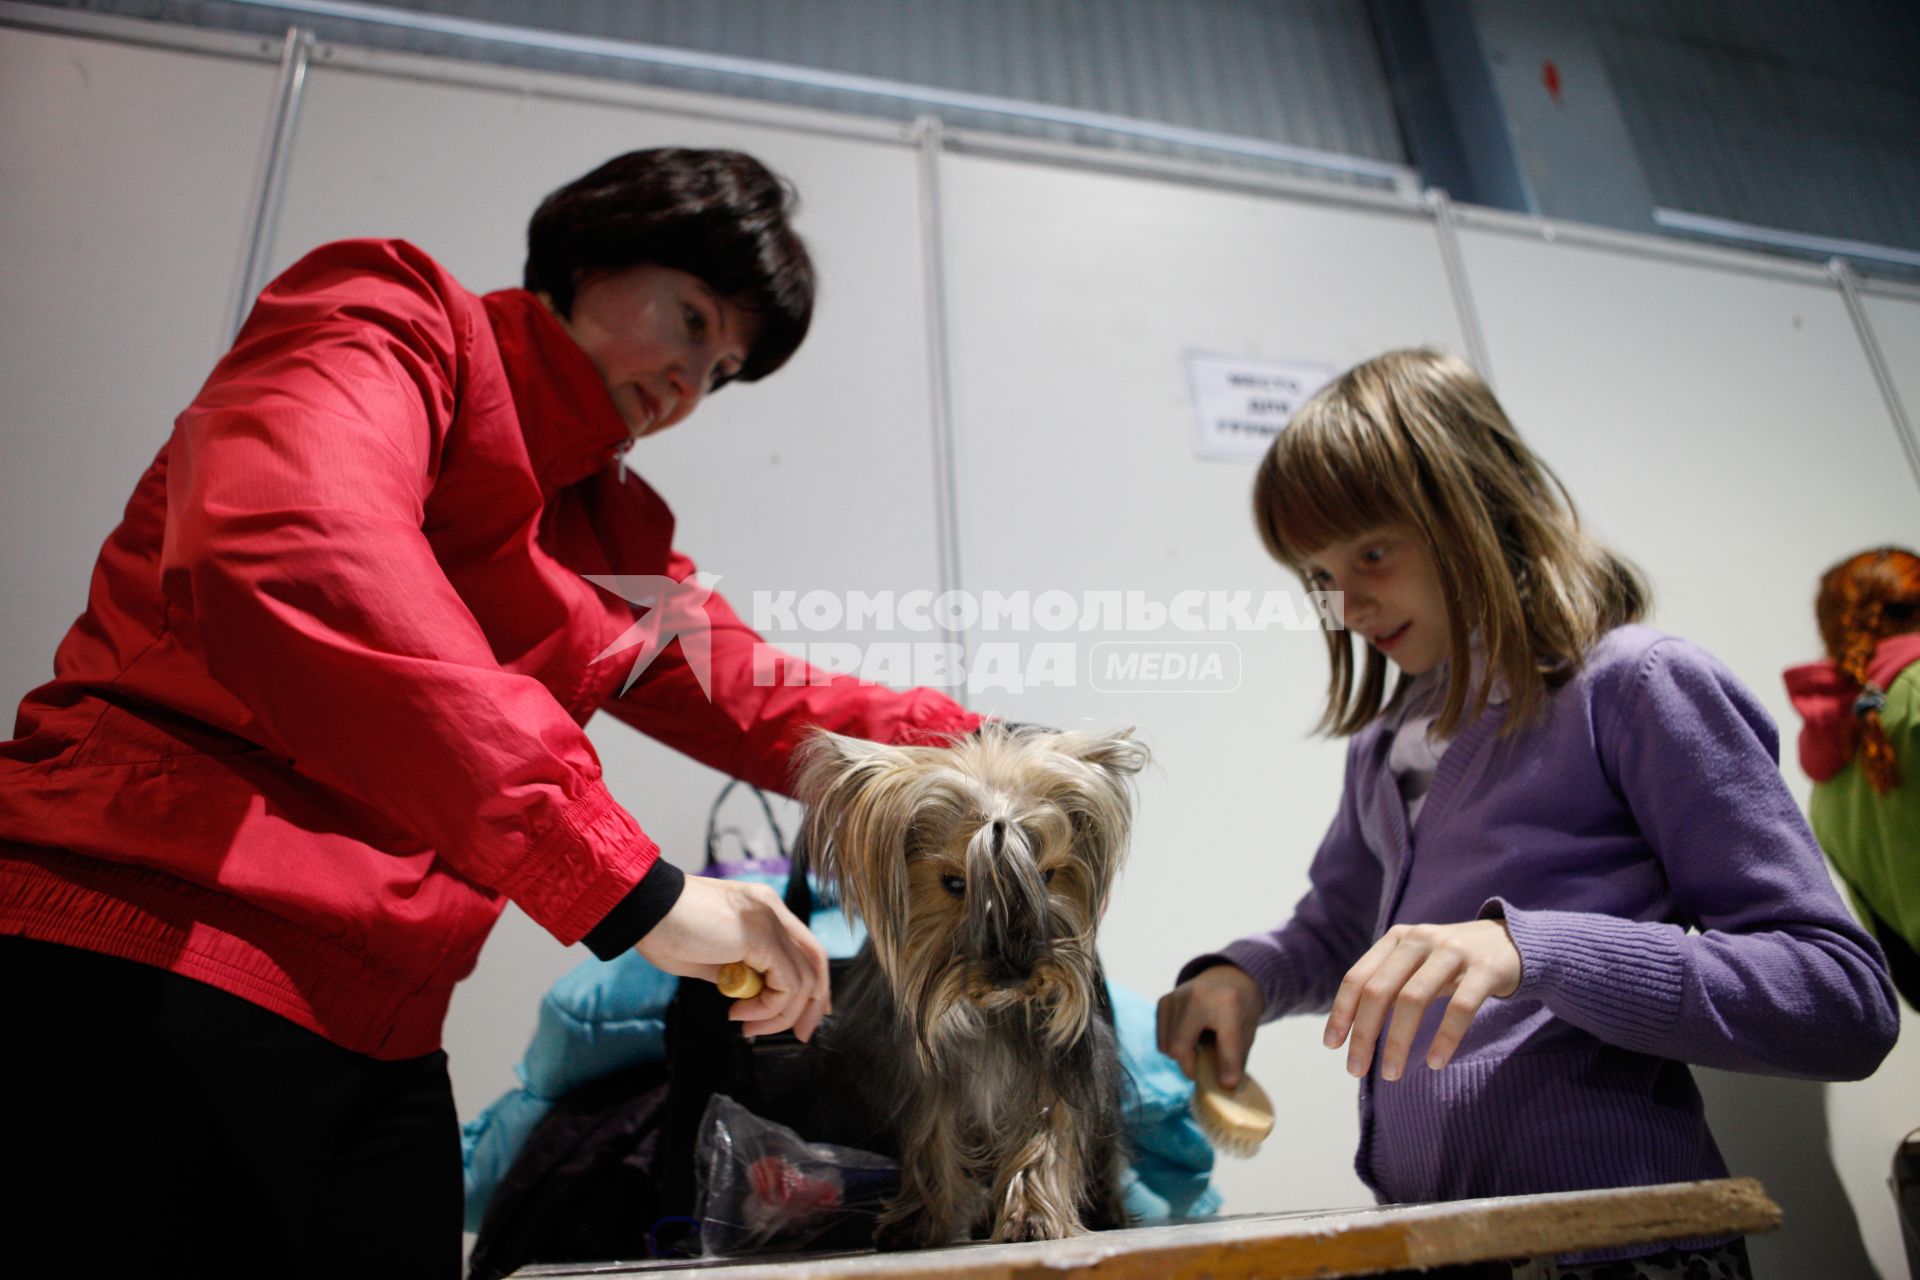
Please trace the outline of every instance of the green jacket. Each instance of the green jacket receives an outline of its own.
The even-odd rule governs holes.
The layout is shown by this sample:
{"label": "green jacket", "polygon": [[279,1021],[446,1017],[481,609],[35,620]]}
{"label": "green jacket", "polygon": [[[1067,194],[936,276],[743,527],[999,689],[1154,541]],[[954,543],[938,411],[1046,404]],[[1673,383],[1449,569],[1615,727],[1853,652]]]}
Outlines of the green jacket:
{"label": "green jacket", "polygon": [[1883,641],[1869,667],[1869,676],[1886,691],[1880,718],[1893,747],[1900,776],[1899,784],[1885,796],[1875,793],[1857,759],[1858,720],[1853,709],[1861,688],[1826,661],[1788,671],[1788,692],[1805,721],[1800,738],[1800,762],[1815,782],[1809,812],[1812,829],[1853,899],[1854,908],[1887,949],[1895,980],[1910,1003],[1920,1008],[1920,874],[1920,634]]}
{"label": "green jacket", "polygon": [[1876,795],[1857,762],[1848,763],[1837,775],[1814,786],[1809,818],[1819,841],[1857,901],[1894,928],[1914,948],[1920,951],[1920,775],[1920,709],[1920,663],[1907,667],[1888,689],[1882,719],[1902,770],[1902,783],[1884,796]]}

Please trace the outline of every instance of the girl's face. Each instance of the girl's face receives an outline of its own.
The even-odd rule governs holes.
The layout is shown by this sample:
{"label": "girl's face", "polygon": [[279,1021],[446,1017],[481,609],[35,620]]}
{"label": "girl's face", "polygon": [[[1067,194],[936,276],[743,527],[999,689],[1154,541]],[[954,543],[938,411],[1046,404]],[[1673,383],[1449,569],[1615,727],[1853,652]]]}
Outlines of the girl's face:
{"label": "girl's face", "polygon": [[1340,620],[1409,675],[1421,675],[1449,657],[1450,644],[1447,606],[1437,565],[1428,542],[1413,525],[1393,524],[1370,530],[1357,537],[1319,549],[1307,557],[1303,568],[1314,589],[1342,592]]}
{"label": "girl's face", "polygon": [[645,264],[585,278],[576,288],[571,317],[557,319],[593,361],[634,440],[676,425],[690,414],[705,395],[739,374],[758,334],[758,317],[714,293],[697,275],[653,264]]}

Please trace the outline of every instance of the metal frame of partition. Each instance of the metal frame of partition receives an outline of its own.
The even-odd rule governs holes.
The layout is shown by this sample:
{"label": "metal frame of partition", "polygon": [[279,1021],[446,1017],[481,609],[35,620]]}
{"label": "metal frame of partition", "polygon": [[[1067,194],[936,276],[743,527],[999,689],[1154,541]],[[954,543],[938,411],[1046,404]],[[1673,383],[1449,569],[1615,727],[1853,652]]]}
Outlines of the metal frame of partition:
{"label": "metal frame of partition", "polygon": [[1492,382],[1490,360],[1459,242],[1460,226],[1810,284],[1837,290],[1847,308],[1902,449],[1920,487],[1920,443],[1860,298],[1862,293],[1920,299],[1920,289],[1859,278],[1841,259],[1826,267],[1788,258],[1453,204],[1442,190],[1421,190],[1410,169],[1351,158],[1183,130],[1177,140],[1159,126],[1046,107],[810,71],[777,64],[315,0],[248,0],[264,7],[409,25],[465,36],[832,88],[1098,128],[1213,148],[1225,156],[1257,156],[1390,183],[1385,191],[1338,181],[1316,181],[1072,144],[947,128],[933,115],[907,125],[745,99],[320,42],[306,28],[291,27],[280,45],[252,37],[0,0],[0,24],[183,51],[280,61],[280,84],[271,120],[266,121],[266,161],[257,186],[235,327],[264,281],[257,278],[269,257],[284,181],[298,137],[298,118],[308,70],[314,63],[430,82],[500,87],[551,97],[616,104],[911,147],[918,152],[922,248],[929,348],[929,401],[941,590],[960,589],[958,507],[938,160],[948,150],[1421,218],[1432,223],[1472,363]]}
{"label": "metal frame of partition", "polygon": [[266,272],[295,137],[307,70],[314,44],[312,33],[296,27],[287,31],[282,49],[278,82],[266,156],[254,198],[249,235],[229,337],[237,336],[256,296],[267,285]]}
{"label": "metal frame of partition", "polygon": [[1765,278],[1806,283],[1831,283],[1824,266],[1796,257],[1766,255],[1743,249],[1719,246],[1513,213],[1476,206],[1454,206],[1458,226],[1526,240],[1568,244],[1680,264],[1712,267]]}
{"label": "metal frame of partition", "polygon": [[1224,134],[1121,116],[796,65],[602,37],[596,37],[339,0],[232,0],[239,4],[307,18],[341,19],[409,31],[532,50],[587,56],[665,69],[728,75],[764,82],[910,104],[936,112],[942,108],[1064,126],[1303,167],[1411,190],[1419,186],[1418,172],[1407,166],[1275,142],[1264,138]]}
{"label": "metal frame of partition", "polygon": [[[932,432],[937,547],[939,556],[938,583],[941,594],[960,589],[958,482],[954,440],[949,342],[946,328],[945,241],[942,224],[943,204],[940,193],[940,161],[944,143],[941,123],[936,117],[923,117],[913,126],[917,148],[923,275],[928,300],[926,330],[928,343],[929,407]],[[943,628],[948,643],[960,646],[965,659],[968,635],[950,623]],[[969,690],[962,686],[953,695],[964,704]]]}
{"label": "metal frame of partition", "polygon": [[133,46],[203,54],[249,61],[271,61],[280,58],[284,40],[280,39],[67,9],[56,9],[8,0],[0,0],[0,25],[76,36],[102,38]]}
{"label": "metal frame of partition", "polygon": [[1455,207],[1445,192],[1436,188],[1428,191],[1427,204],[1432,216],[1444,266],[1464,337],[1469,348],[1468,359],[1490,387],[1495,385],[1490,358],[1459,240]]}
{"label": "metal frame of partition", "polygon": [[1662,207],[1653,209],[1654,223],[1664,229],[1738,246],[1883,263],[1898,269],[1920,269],[1920,252],[1857,240],[1811,235]]}
{"label": "metal frame of partition", "polygon": [[1920,438],[1916,438],[1911,420],[1899,395],[1875,332],[1862,302],[1857,278],[1846,258],[1834,257],[1828,265],[1829,275],[1838,287],[1902,447],[1916,483],[1920,483]]}

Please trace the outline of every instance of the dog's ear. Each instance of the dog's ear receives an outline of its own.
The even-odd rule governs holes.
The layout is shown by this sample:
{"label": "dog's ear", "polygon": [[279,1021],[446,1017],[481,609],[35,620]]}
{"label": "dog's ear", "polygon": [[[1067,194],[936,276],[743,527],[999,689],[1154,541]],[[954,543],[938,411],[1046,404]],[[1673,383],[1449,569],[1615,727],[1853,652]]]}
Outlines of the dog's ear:
{"label": "dog's ear", "polygon": [[907,881],[904,851],[906,832],[911,821],[910,782],[917,772],[912,751],[817,729],[795,754],[796,782],[793,795],[808,807],[806,822],[809,855],[818,874],[835,888],[866,925],[884,963],[892,959],[896,946],[895,932],[907,917]]}
{"label": "dog's ear", "polygon": [[794,755],[797,781],[796,797],[804,803],[813,803],[808,793],[810,780],[868,763],[902,755],[899,748],[861,738],[843,735],[818,727],[811,730]]}
{"label": "dog's ear", "polygon": [[876,781],[907,766],[906,756],[900,749],[872,741],[815,728],[794,754],[794,797],[807,807],[810,854],[815,860],[815,870],[824,878],[837,883],[848,870],[844,852],[836,848],[835,836],[843,830],[862,794]]}
{"label": "dog's ear", "polygon": [[1062,753],[1102,769],[1119,778],[1130,777],[1140,772],[1150,760],[1150,752],[1134,738],[1135,727],[1130,727],[1109,733],[1065,731],[1058,734],[1052,746]]}
{"label": "dog's ear", "polygon": [[1133,737],[1133,727],[1106,733],[1078,731],[1060,732],[1044,745],[1078,766],[1070,783],[1051,797],[1070,816],[1074,844],[1090,884],[1096,916],[1103,913],[1114,879],[1125,856],[1132,823],[1132,778],[1150,761],[1147,749]]}

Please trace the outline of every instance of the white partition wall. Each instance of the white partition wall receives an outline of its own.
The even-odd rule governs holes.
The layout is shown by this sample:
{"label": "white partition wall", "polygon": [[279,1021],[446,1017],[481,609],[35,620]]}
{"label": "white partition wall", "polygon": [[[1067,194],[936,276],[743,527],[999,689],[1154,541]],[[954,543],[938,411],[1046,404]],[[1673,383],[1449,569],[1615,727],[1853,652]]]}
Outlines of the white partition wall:
{"label": "white partition wall", "polygon": [[[520,283],[526,220],[544,195],[618,153],[651,146],[728,147],[752,153],[794,183],[802,199],[797,223],[816,257],[822,290],[813,330],[790,366],[761,384],[731,386],[682,427],[636,446],[628,465],[660,490],[678,515],[677,544],[721,580],[717,589],[747,615],[756,592],[907,589],[928,583],[937,564],[923,287],[917,214],[916,153],[892,131],[840,136],[712,118],[714,101],[486,71],[357,54],[351,67],[323,61],[310,72],[274,246],[275,264],[286,265],[317,243],[348,236],[398,236],[418,242],[478,292]],[[458,1103],[469,1116],[509,1087],[541,993],[586,953],[565,950],[511,907],[484,952],[478,973],[457,991],[446,1032]],[[677,864],[699,867],[707,812],[724,778],[602,716],[590,726],[612,790]]]}
{"label": "white partition wall", "polygon": [[139,478],[226,342],[256,184],[273,115],[277,66],[257,40],[212,40],[224,53],[142,49],[65,35],[0,28],[0,421],[4,423],[5,536],[0,538],[0,575],[8,603],[0,622],[0,694],[8,727],[20,695],[51,677],[54,646],[84,607],[91,564]]}
{"label": "white partition wall", "polygon": [[[1430,343],[1461,350],[1459,327],[1430,222],[1415,207],[1341,206],[959,154],[941,162],[962,587],[973,593],[1132,592],[1165,608],[1182,591],[1297,592],[1298,586],[1261,551],[1248,513],[1252,464],[1194,457],[1186,352],[1346,365],[1386,347]],[[1019,719],[1135,723],[1157,760],[1140,785],[1142,803],[1132,859],[1102,933],[1102,954],[1113,978],[1155,999],[1187,958],[1283,918],[1305,886],[1305,870],[1337,803],[1343,755],[1339,744],[1308,738],[1325,680],[1324,642],[1318,632],[1108,628],[1096,613],[1094,632],[974,630],[973,647],[1073,643],[1079,668],[1070,685],[980,690],[979,705]],[[1350,1169],[1357,1128],[1354,1088],[1310,1019],[1292,1019],[1263,1031],[1251,1065],[1271,1092],[1288,1100],[1285,1125],[1257,1163],[1221,1162],[1218,1180],[1233,1213],[1365,1202],[1368,1194]],[[1192,641],[1237,653],[1240,681],[1200,691],[1109,693],[1098,645],[1143,643],[1176,652]]]}

